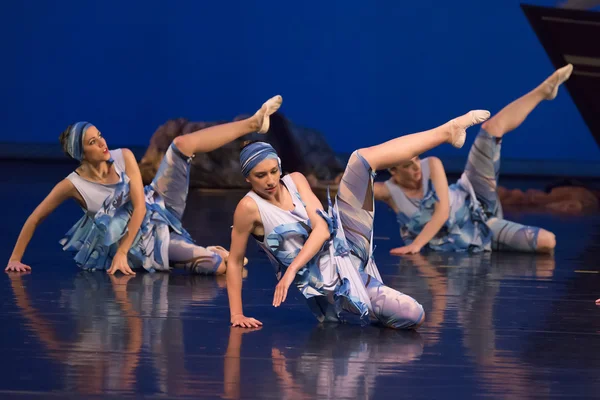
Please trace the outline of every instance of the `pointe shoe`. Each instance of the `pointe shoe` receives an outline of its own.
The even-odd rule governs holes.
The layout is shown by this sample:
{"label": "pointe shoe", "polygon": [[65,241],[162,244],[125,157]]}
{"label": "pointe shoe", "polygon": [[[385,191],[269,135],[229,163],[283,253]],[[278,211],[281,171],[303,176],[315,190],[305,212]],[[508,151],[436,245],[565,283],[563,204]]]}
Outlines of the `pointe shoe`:
{"label": "pointe shoe", "polygon": [[548,92],[546,96],[546,100],[552,100],[557,97],[559,86],[569,79],[573,70],[573,64],[567,64],[567,65],[555,71],[544,83]]}
{"label": "pointe shoe", "polygon": [[255,116],[258,120],[260,128],[257,132],[261,134],[265,134],[269,130],[270,124],[270,116],[277,111],[280,107],[282,103],[282,96],[276,95],[268,100],[262,105],[261,109],[256,112]]}
{"label": "pointe shoe", "polygon": [[456,148],[460,148],[464,145],[466,138],[466,129],[474,125],[479,124],[487,120],[491,115],[489,111],[485,110],[472,110],[466,114],[450,121],[451,133],[450,144]]}

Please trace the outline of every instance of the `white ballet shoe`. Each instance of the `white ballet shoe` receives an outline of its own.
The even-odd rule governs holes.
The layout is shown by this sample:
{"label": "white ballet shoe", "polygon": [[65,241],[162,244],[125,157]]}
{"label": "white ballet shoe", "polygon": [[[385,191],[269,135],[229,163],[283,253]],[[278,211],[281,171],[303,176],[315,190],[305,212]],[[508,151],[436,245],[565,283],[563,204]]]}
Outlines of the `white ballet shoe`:
{"label": "white ballet shoe", "polygon": [[457,148],[461,148],[464,144],[466,140],[466,129],[472,126],[486,121],[491,115],[489,111],[485,110],[473,110],[463,115],[450,121],[451,136],[450,143]]}
{"label": "white ballet shoe", "polygon": [[260,128],[257,132],[261,134],[265,134],[269,130],[270,124],[270,116],[277,111],[280,107],[282,103],[282,96],[276,95],[268,100],[262,105],[261,109],[256,112],[254,116],[258,119],[258,121]]}
{"label": "white ballet shoe", "polygon": [[555,71],[544,83],[546,86],[547,93],[546,98],[548,100],[553,100],[557,96],[560,85],[567,81],[570,77],[572,73],[573,69],[573,64],[567,64],[567,65]]}

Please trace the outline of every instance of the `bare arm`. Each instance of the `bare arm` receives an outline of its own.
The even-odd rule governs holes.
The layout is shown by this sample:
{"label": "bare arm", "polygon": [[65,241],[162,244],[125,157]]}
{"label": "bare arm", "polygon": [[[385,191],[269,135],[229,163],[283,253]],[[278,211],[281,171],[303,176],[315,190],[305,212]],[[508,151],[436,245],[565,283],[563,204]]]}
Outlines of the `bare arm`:
{"label": "bare arm", "polygon": [[36,229],[46,217],[52,213],[61,203],[73,196],[75,189],[72,183],[68,180],[64,179],[56,185],[43,201],[38,206],[27,219],[23,226],[12,253],[9,260],[9,265],[6,270],[11,270],[10,267],[11,262],[20,264],[26,249]]}
{"label": "bare arm", "polygon": [[118,250],[126,255],[129,251],[134,240],[140,228],[146,212],[144,189],[140,171],[136,160],[132,152],[128,149],[123,149],[122,151],[126,165],[126,173],[130,180],[130,194],[133,207],[133,212],[128,225],[128,231],[122,239]]}
{"label": "bare arm", "polygon": [[262,323],[252,318],[247,318],[243,315],[242,296],[242,277],[243,261],[249,236],[252,233],[259,218],[258,207],[252,198],[246,197],[239,202],[234,214],[234,220],[231,238],[231,245],[227,265],[227,288],[230,310],[230,321],[233,326],[250,327],[260,327]]}
{"label": "bare arm", "polygon": [[443,165],[439,159],[435,157],[430,157],[430,162],[431,179],[439,200],[435,205],[434,213],[431,219],[424,227],[413,243],[420,248],[424,246],[434,237],[449,218],[449,192],[447,179]]}
{"label": "bare arm", "polygon": [[376,182],[373,187],[374,191],[374,196],[375,200],[383,201],[397,214],[399,210],[392,198],[388,188],[385,184],[380,182]]}
{"label": "bare arm", "polygon": [[449,216],[449,192],[447,180],[443,166],[440,160],[435,157],[430,157],[430,162],[431,179],[439,200],[435,205],[434,212],[430,221],[426,224],[421,232],[415,239],[412,244],[391,250],[391,254],[397,255],[418,253],[439,231],[447,220]]}
{"label": "bare arm", "polygon": [[317,254],[324,244],[330,237],[329,229],[326,222],[322,217],[318,215],[317,210],[324,210],[321,203],[312,191],[308,182],[304,176],[300,173],[295,172],[290,175],[293,180],[304,203],[311,224],[312,230],[302,248],[298,254],[287,268],[286,272],[276,287],[273,301],[273,305],[277,307],[286,299],[288,289],[294,279],[297,272],[302,268]]}
{"label": "bare arm", "polygon": [[287,272],[295,274],[309,262],[318,252],[322,247],[325,242],[329,239],[330,235],[329,229],[325,220],[317,214],[317,210],[324,210],[320,201],[312,191],[306,178],[301,173],[295,172],[290,175],[294,182],[305,205],[305,207],[311,223],[312,230],[307,240],[304,244],[301,250],[294,260],[288,268]]}
{"label": "bare arm", "polygon": [[141,175],[137,162],[131,151],[127,149],[122,150],[126,166],[126,173],[130,180],[129,184],[130,188],[130,196],[133,207],[133,211],[127,226],[127,230],[120,242],[117,252],[114,257],[110,268],[107,272],[112,275],[118,270],[127,275],[135,275],[128,264],[127,259],[127,255],[140,228],[142,222],[145,216],[146,210],[144,191]]}

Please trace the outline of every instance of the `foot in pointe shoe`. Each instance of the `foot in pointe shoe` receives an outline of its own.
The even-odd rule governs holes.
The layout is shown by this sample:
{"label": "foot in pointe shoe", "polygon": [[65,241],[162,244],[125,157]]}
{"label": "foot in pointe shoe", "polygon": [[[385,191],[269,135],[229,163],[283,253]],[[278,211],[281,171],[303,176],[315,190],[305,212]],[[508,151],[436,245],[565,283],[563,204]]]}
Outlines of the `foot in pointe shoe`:
{"label": "foot in pointe shoe", "polygon": [[464,145],[466,138],[466,129],[474,125],[479,124],[487,120],[491,115],[489,111],[485,110],[473,110],[465,114],[450,121],[450,138],[449,143],[455,147],[460,148]]}
{"label": "foot in pointe shoe", "polygon": [[553,100],[557,95],[560,85],[567,81],[570,77],[573,70],[573,64],[569,64],[557,70],[548,78],[542,83],[541,88],[543,90],[546,100]]}
{"label": "foot in pointe shoe", "polygon": [[270,116],[277,111],[280,107],[282,103],[282,96],[276,95],[268,100],[262,105],[261,109],[256,112],[253,117],[255,120],[258,133],[265,134],[269,130],[270,124]]}

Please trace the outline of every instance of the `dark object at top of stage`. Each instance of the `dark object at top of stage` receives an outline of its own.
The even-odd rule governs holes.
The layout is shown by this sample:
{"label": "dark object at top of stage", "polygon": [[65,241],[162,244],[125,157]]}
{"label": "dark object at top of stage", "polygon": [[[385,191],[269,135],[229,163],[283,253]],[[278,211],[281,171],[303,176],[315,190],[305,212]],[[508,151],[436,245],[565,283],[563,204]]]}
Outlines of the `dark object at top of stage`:
{"label": "dark object at top of stage", "polygon": [[574,67],[572,76],[565,84],[575,104],[599,146],[600,146],[600,12],[540,7],[522,4],[521,6],[532,27],[554,66],[559,68],[571,62]]}

